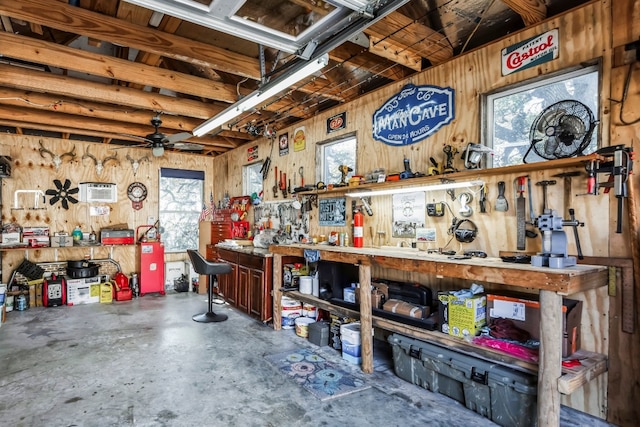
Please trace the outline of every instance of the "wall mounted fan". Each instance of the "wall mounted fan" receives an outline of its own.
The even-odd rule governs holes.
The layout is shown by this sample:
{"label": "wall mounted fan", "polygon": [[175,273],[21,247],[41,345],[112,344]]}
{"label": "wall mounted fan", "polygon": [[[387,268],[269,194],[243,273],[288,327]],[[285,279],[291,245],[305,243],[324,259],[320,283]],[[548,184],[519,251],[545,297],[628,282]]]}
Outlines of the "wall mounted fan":
{"label": "wall mounted fan", "polygon": [[154,157],[159,157],[163,155],[165,149],[170,148],[185,151],[201,151],[205,147],[199,144],[183,142],[182,141],[193,136],[190,132],[183,132],[171,135],[165,135],[158,130],[162,123],[159,115],[155,115],[150,121],[150,122],[154,128],[154,132],[145,136],[143,140],[148,143],[145,147],[152,149],[152,153]]}
{"label": "wall mounted fan", "polygon": [[523,159],[524,163],[527,163],[527,158],[532,151],[540,157],[547,160],[566,158],[582,155],[585,150],[589,147],[596,124],[595,118],[591,110],[581,102],[574,100],[564,100],[546,107],[535,119],[530,130],[530,138],[531,144]]}

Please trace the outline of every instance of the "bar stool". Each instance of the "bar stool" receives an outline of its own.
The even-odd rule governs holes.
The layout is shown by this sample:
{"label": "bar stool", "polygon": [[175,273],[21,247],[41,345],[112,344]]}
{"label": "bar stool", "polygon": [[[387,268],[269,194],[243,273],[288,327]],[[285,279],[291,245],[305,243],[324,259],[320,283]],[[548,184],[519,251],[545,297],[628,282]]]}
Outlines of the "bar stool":
{"label": "bar stool", "polygon": [[213,294],[214,276],[221,274],[226,274],[231,272],[232,268],[230,264],[221,262],[212,262],[205,259],[197,250],[186,250],[196,273],[203,275],[207,275],[209,279],[208,288],[208,311],[204,313],[193,315],[192,319],[197,322],[201,322],[205,323],[212,322],[219,322],[227,320],[228,316],[224,314],[217,314],[213,312]]}

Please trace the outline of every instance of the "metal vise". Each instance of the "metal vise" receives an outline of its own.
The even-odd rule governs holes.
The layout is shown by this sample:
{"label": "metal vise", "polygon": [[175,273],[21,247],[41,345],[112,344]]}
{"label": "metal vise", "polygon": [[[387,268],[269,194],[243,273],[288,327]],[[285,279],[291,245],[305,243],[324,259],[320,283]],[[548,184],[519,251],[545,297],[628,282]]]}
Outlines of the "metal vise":
{"label": "metal vise", "polygon": [[[542,251],[536,255],[531,257],[531,264],[538,267],[547,266],[551,268],[564,268],[576,265],[576,257],[568,256],[567,251],[567,238],[563,226],[569,226],[576,227],[585,225],[573,218],[570,220],[564,220],[555,210],[551,210],[550,213],[540,215],[535,222],[542,235]],[[579,240],[576,232],[576,244],[579,248]]]}

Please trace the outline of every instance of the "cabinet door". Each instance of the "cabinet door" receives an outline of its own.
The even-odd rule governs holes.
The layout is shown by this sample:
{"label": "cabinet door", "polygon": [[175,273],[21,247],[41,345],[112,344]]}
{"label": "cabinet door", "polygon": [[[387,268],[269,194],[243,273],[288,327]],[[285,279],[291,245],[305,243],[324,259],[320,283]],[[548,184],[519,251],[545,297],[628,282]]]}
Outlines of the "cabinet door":
{"label": "cabinet door", "polygon": [[249,286],[251,274],[251,270],[245,266],[239,264],[238,269],[237,296],[236,307],[241,310],[245,312],[249,313]]}
{"label": "cabinet door", "polygon": [[249,273],[249,314],[257,318],[262,321],[265,321],[264,316],[265,312],[264,307],[264,273],[260,270],[251,269]]}
{"label": "cabinet door", "polygon": [[238,268],[237,264],[229,263],[232,269],[231,273],[218,275],[219,292],[229,304],[235,305],[237,297],[237,284]]}

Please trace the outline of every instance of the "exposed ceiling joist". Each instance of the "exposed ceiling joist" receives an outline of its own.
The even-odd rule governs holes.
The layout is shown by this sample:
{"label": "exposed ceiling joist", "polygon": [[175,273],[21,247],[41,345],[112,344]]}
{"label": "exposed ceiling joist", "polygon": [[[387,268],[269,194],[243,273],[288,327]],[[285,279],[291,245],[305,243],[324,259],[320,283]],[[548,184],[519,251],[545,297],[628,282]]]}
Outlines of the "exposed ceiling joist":
{"label": "exposed ceiling joist", "polygon": [[547,7],[543,0],[502,0],[505,4],[521,16],[526,26],[527,25],[532,25],[546,19],[547,15]]}

